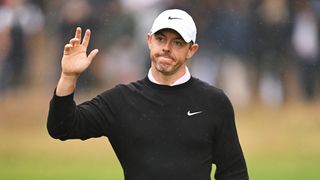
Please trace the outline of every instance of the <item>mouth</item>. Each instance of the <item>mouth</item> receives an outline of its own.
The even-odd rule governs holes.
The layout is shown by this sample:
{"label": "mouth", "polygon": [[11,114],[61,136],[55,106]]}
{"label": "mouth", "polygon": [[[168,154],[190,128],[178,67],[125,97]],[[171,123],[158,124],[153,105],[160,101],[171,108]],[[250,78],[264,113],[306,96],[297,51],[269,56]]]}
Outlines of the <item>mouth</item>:
{"label": "mouth", "polygon": [[169,66],[171,66],[174,62],[174,60],[172,58],[164,56],[162,56],[158,58],[158,63],[161,64],[166,67]]}
{"label": "mouth", "polygon": [[159,55],[157,56],[159,60],[161,60],[165,62],[174,62],[175,61],[174,58],[170,57],[172,56],[166,55]]}
{"label": "mouth", "polygon": [[160,56],[159,59],[161,60],[168,61],[172,61],[174,60],[170,57],[166,56]]}

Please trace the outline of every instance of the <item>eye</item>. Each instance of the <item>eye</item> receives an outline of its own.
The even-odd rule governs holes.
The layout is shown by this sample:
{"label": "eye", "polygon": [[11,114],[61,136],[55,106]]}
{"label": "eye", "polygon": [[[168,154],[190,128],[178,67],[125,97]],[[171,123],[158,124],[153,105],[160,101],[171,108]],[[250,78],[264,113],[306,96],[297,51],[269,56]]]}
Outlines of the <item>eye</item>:
{"label": "eye", "polygon": [[179,39],[174,41],[175,46],[176,46],[180,47],[184,45],[184,42],[181,40]]}
{"label": "eye", "polygon": [[164,40],[165,39],[161,36],[155,36],[155,39],[160,42]]}

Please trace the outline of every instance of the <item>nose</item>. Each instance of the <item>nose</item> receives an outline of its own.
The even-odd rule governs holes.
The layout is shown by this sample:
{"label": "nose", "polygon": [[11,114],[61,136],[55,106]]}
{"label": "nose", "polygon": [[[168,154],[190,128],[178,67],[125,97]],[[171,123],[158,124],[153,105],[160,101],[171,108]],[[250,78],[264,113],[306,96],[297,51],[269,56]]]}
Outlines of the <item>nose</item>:
{"label": "nose", "polygon": [[162,51],[165,52],[170,52],[171,50],[171,45],[170,41],[167,41],[163,46]]}

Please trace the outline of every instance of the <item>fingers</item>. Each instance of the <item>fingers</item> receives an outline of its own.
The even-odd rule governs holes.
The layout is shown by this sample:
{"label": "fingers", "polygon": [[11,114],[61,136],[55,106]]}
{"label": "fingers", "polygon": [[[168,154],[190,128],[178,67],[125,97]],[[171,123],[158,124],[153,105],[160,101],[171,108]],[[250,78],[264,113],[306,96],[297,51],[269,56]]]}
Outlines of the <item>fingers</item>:
{"label": "fingers", "polygon": [[90,40],[91,32],[89,29],[87,29],[84,36],[82,43],[82,45],[86,48],[87,48]]}
{"label": "fingers", "polygon": [[73,47],[79,46],[80,42],[80,39],[76,38],[74,38],[70,40],[68,45],[67,43],[64,48],[64,54],[69,54],[71,51]]}
{"label": "fingers", "polygon": [[81,27],[78,27],[76,28],[75,37],[70,40],[69,43],[70,44],[73,46],[76,46],[80,45],[81,39],[81,35],[82,31]]}
{"label": "fingers", "polygon": [[82,31],[81,27],[77,27],[76,30],[75,34],[75,38],[79,39],[81,42],[81,35]]}
{"label": "fingers", "polygon": [[70,44],[75,47],[76,46],[80,45],[80,39],[76,38],[74,38],[70,40],[69,43]]}
{"label": "fingers", "polygon": [[70,54],[71,48],[74,47],[70,44],[66,44],[64,48],[64,54],[67,54],[65,55]]}
{"label": "fingers", "polygon": [[[81,44],[81,33],[82,31],[80,27],[78,27],[76,28],[75,37],[70,40],[69,43],[70,44],[66,44],[64,50],[64,54],[69,54],[73,48],[79,46],[83,46],[86,52],[90,40],[91,32],[88,28],[86,31],[82,42]],[[93,50],[90,54],[91,54],[92,58],[98,53],[97,50]]]}
{"label": "fingers", "polygon": [[[80,27],[78,27],[76,28],[75,37],[70,40],[69,43],[70,44],[73,46],[77,46],[80,45],[81,41],[81,35],[82,31]],[[90,29],[87,29],[85,33],[83,41],[82,40],[82,45],[87,49],[90,39],[91,33]]]}
{"label": "fingers", "polygon": [[98,49],[93,49],[95,50],[92,50],[88,56],[88,60],[91,62],[95,57],[99,51]]}

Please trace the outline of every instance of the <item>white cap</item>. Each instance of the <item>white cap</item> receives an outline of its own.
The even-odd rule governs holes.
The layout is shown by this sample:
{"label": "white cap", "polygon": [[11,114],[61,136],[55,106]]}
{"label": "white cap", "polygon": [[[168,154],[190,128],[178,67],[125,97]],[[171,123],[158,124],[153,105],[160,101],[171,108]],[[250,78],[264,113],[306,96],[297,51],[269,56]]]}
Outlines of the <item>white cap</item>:
{"label": "white cap", "polygon": [[182,10],[178,9],[170,9],[164,11],[157,16],[153,23],[150,34],[153,34],[162,29],[168,28],[177,31],[187,43],[192,42],[190,41],[196,42],[196,37],[197,29],[192,17],[186,12]]}

